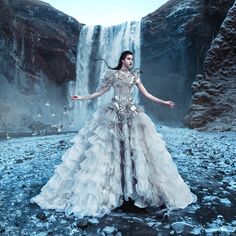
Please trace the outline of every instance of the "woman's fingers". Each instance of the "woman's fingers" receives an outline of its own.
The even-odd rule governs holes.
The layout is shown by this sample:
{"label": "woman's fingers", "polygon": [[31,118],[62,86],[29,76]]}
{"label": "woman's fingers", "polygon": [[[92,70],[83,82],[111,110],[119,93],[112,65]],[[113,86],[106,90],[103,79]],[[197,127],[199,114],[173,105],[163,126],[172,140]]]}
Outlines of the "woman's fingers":
{"label": "woman's fingers", "polygon": [[74,94],[71,98],[72,100],[76,100],[81,99],[81,96],[75,95]]}
{"label": "woman's fingers", "polygon": [[176,105],[175,104],[173,101],[167,101],[169,107],[172,108]]}

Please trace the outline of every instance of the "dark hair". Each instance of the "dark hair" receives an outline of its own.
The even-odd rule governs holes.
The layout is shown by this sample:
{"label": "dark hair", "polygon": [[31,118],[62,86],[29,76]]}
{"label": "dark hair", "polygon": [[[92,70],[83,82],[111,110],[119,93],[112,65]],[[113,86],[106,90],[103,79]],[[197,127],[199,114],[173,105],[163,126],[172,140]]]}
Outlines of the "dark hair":
{"label": "dark hair", "polygon": [[132,55],[134,54],[130,51],[123,51],[120,56],[118,63],[118,65],[116,67],[112,68],[109,69],[116,70],[120,70],[122,66],[122,60],[124,60],[127,56],[128,55]]}
{"label": "dark hair", "polygon": [[102,58],[100,59],[95,59],[96,61],[100,60],[104,61],[108,68],[114,70],[120,70],[122,66],[122,60],[124,60],[127,56],[128,55],[132,55],[134,54],[130,51],[123,51],[120,56],[118,63],[119,64],[115,67],[113,67],[109,66],[106,60]]}
{"label": "dark hair", "polygon": [[[127,56],[128,55],[132,55],[134,54],[130,51],[123,51],[120,56],[118,63],[119,64],[115,67],[113,67],[109,66],[106,60],[102,58],[100,59],[95,59],[96,61],[100,60],[104,61],[106,65],[109,69],[116,70],[120,70],[122,66],[122,60],[124,60]],[[139,69],[141,68],[133,68],[133,70],[139,73],[144,73]]]}

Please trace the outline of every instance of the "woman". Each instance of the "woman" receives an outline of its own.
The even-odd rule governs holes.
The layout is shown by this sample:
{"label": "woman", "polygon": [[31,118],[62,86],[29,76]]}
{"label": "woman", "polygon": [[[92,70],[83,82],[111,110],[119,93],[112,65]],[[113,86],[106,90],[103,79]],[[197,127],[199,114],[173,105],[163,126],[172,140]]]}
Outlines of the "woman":
{"label": "woman", "polygon": [[55,209],[59,211],[65,211],[66,215],[74,214],[76,216],[102,216],[108,213],[113,209],[122,205],[123,201],[133,200],[135,205],[142,208],[149,206],[162,206],[164,203],[169,210],[185,208],[189,204],[196,201],[196,196],[192,194],[189,188],[178,173],[178,171],[168,151],[167,151],[165,142],[160,134],[156,132],[155,126],[148,116],[133,102],[131,90],[135,84],[143,94],[148,98],[153,101],[167,106],[173,108],[175,104],[171,101],[164,101],[148,93],[141,81],[138,75],[130,70],[133,64],[133,54],[129,51],[124,51],[120,57],[118,66],[108,71],[105,76],[99,89],[92,94],[85,96],[76,95],[71,98],[74,100],[82,100],[95,98],[102,95],[112,87],[114,90],[114,96],[111,103],[101,108],[94,114],[92,119],[88,122],[84,126],[75,137],[73,146],[66,151],[62,158],[62,162],[55,170],[54,174],[45,186],[41,189],[41,193],[30,200],[43,208],[50,209]]}

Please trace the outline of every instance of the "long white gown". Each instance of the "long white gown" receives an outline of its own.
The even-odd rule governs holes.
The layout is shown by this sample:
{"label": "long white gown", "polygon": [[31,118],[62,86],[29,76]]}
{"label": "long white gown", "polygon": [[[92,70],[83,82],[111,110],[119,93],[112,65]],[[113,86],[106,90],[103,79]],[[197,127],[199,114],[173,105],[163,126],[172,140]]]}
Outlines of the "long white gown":
{"label": "long white gown", "polygon": [[123,203],[123,199],[127,200],[131,198],[136,206],[141,207],[166,205],[169,210],[184,208],[191,203],[196,201],[196,197],[190,190],[179,174],[176,166],[166,148],[166,144],[161,135],[157,132],[154,124],[138,105],[133,102],[131,88],[135,85],[138,78],[137,74],[130,71],[126,72],[120,71],[109,70],[103,80],[99,91],[102,93],[112,87],[114,88],[114,96],[111,102],[97,110],[94,114],[92,119],[85,124],[85,125],[73,139],[74,143],[62,156],[62,163],[56,166],[54,174],[42,188],[40,194],[30,199],[31,203],[37,203],[42,209],[55,209],[58,211],[64,211],[67,216],[71,214],[79,217],[88,216],[101,217],[108,213],[113,209],[119,206]]}

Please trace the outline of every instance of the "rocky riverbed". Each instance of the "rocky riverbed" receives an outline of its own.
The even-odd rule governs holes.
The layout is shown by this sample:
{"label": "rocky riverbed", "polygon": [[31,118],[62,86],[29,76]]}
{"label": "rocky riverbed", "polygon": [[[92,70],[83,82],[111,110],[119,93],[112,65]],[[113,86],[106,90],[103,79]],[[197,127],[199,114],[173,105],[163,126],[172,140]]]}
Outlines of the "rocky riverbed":
{"label": "rocky riverbed", "polygon": [[72,145],[70,141],[75,134],[66,134],[36,137],[9,138],[0,142],[0,219],[0,235],[14,236],[19,235],[41,236],[52,235],[60,236],[75,235],[107,235],[126,236],[133,235],[137,236],[166,235],[236,235],[236,151],[236,132],[202,132],[181,128],[173,128],[161,126],[157,128],[167,142],[167,146],[182,176],[189,185],[191,189],[198,197],[198,201],[183,210],[169,212],[164,208],[149,208],[141,210],[127,204],[100,219],[90,217],[82,219],[67,217],[62,213],[51,210],[42,210],[35,204],[30,204],[29,199],[39,193],[40,189],[47,181],[53,173],[54,166],[60,163],[62,154]]}

